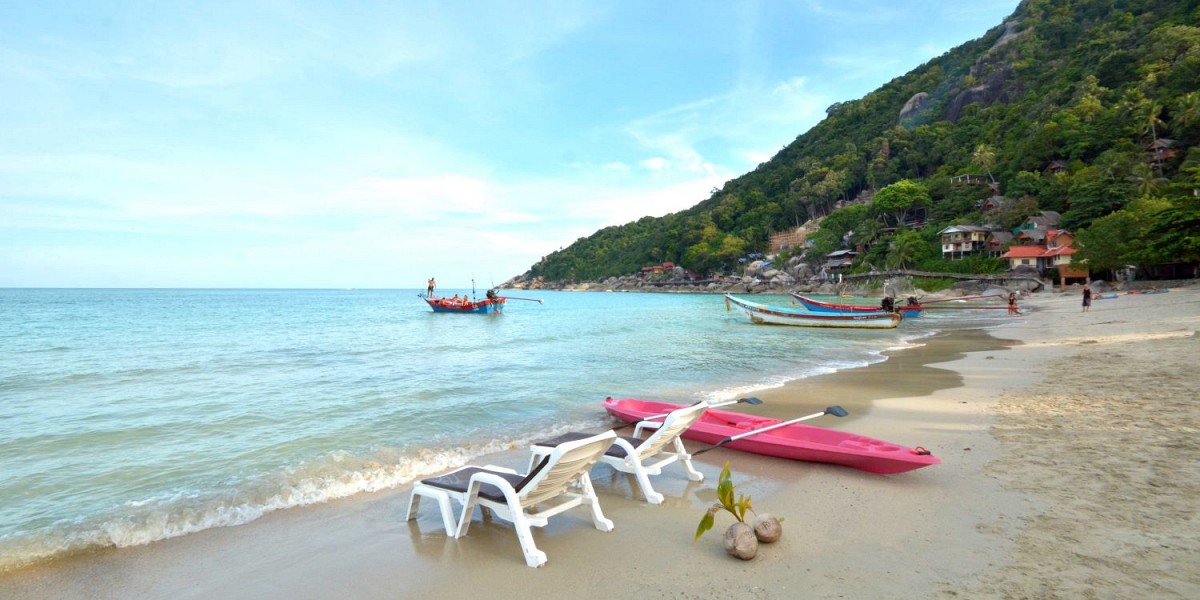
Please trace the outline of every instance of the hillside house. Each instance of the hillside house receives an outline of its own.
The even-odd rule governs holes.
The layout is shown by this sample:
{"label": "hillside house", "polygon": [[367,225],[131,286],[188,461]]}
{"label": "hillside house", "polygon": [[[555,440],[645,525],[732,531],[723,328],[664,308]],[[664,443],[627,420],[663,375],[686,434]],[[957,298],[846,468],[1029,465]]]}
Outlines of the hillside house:
{"label": "hillside house", "polygon": [[858,254],[855,250],[844,249],[832,252],[826,255],[820,269],[823,276],[832,275],[841,272],[847,271],[852,265]]}
{"label": "hillside house", "polygon": [[962,259],[964,255],[977,253],[987,250],[988,235],[992,232],[989,228],[971,225],[957,225],[946,228],[939,232],[942,248],[943,257],[951,259]]}
{"label": "hillside house", "polygon": [[1148,161],[1155,165],[1161,169],[1162,163],[1176,156],[1175,144],[1174,140],[1165,138],[1158,138],[1148,145],[1146,149],[1148,156]]}
{"label": "hillside house", "polygon": [[664,262],[660,264],[640,268],[641,275],[652,275],[670,271],[674,269],[675,265],[673,262]]}
{"label": "hillside house", "polygon": [[1042,211],[1038,214],[1028,217],[1022,224],[1013,230],[1014,239],[1013,243],[1019,245],[1045,245],[1047,234],[1050,230],[1056,229],[1061,221],[1060,213],[1053,211]]}
{"label": "hillside house", "polygon": [[1012,233],[1007,231],[991,231],[988,235],[986,246],[986,251],[989,257],[999,257],[1005,253],[1009,247],[1014,237]]}
{"label": "hillside house", "polygon": [[977,204],[980,211],[984,213],[991,213],[1000,212],[1007,209],[1013,202],[1002,195],[994,195],[987,198],[980,200]]}
{"label": "hillside house", "polygon": [[1073,246],[1074,240],[1073,235],[1065,230],[1056,229],[1046,232],[1044,244],[1022,244],[1012,246],[1000,257],[1008,262],[1010,270],[1015,270],[1021,267],[1033,268],[1042,273],[1049,269],[1057,269],[1060,286],[1065,286],[1073,280],[1088,280],[1089,272],[1072,264],[1071,257],[1076,251]]}

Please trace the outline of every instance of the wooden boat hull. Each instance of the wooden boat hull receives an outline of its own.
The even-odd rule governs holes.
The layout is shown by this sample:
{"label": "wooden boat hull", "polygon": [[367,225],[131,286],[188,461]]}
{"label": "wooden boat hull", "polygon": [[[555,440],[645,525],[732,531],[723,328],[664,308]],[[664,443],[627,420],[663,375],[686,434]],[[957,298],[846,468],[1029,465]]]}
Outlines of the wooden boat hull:
{"label": "wooden boat hull", "polygon": [[439,313],[489,314],[502,312],[505,302],[505,298],[499,297],[493,300],[489,298],[481,301],[461,303],[455,303],[449,298],[423,298],[433,311]]}
{"label": "wooden boat hull", "polygon": [[727,309],[735,307],[740,311],[752,322],[758,324],[773,324],[812,327],[888,329],[897,327],[903,317],[898,313],[823,313],[764,305],[743,300],[726,294]]}
{"label": "wooden boat hull", "polygon": [[[864,436],[836,430],[797,423],[757,435],[731,442],[721,447],[778,458],[843,465],[872,473],[889,474],[901,473],[940,463],[940,459],[930,454],[921,454],[919,450]],[[683,438],[714,445],[726,438],[782,422],[779,420],[710,408],[688,429],[682,434]],[[635,399],[614,399],[610,397],[603,402],[606,412],[623,421],[631,422],[672,411],[684,405]]]}
{"label": "wooden boat hull", "polygon": [[[883,312],[879,307],[825,302],[806,297],[795,293],[791,293],[792,297],[806,309],[813,312],[834,313],[846,312],[863,313],[876,313]],[[903,305],[895,309],[905,318],[915,318],[921,315],[924,307],[920,305]]]}

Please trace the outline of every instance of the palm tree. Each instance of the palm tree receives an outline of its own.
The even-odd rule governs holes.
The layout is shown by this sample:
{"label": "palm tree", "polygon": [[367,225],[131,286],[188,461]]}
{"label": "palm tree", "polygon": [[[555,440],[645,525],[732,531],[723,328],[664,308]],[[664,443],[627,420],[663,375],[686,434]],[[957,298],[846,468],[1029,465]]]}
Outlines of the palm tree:
{"label": "palm tree", "polygon": [[976,148],[973,155],[973,159],[976,164],[985,169],[993,186],[996,182],[992,175],[991,168],[994,164],[996,159],[996,154],[994,150],[986,144],[979,144]]}
{"label": "palm tree", "polygon": [[1136,183],[1136,188],[1140,196],[1150,196],[1155,194],[1158,190],[1159,186],[1168,182],[1166,178],[1156,175],[1153,168],[1148,163],[1136,163],[1131,169],[1131,174],[1126,180]]}
{"label": "palm tree", "polygon": [[1158,127],[1165,127],[1165,123],[1159,118],[1163,110],[1161,103],[1155,102],[1150,102],[1148,106],[1147,114],[1144,118],[1144,126],[1143,133],[1151,133],[1153,143],[1158,141],[1157,133]]}
{"label": "palm tree", "polygon": [[1178,99],[1176,110],[1173,119],[1173,124],[1178,124],[1181,129],[1185,129],[1190,126],[1200,121],[1200,93],[1196,92],[1189,92]]}
{"label": "palm tree", "polygon": [[897,233],[893,238],[888,254],[887,261],[892,268],[908,269],[915,259],[919,257],[928,245],[919,234],[912,230],[905,230]]}

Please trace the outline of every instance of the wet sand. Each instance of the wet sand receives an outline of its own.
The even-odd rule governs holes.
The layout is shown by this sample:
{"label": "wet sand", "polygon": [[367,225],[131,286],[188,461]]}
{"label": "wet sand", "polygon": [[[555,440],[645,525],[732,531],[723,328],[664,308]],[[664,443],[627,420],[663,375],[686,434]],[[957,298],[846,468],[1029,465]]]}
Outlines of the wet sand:
{"label": "wet sand", "polygon": [[[404,522],[409,489],[401,488],[318,506],[274,513],[247,525],[202,532],[141,547],[101,550],[0,577],[0,598],[457,598],[534,596],[600,598],[631,594],[676,598],[1179,598],[1200,597],[1200,531],[1194,499],[1200,496],[1200,450],[1196,441],[1200,388],[1200,290],[1187,288],[1163,294],[1099,300],[1088,314],[1080,312],[1077,295],[1042,293],[1025,303],[1037,310],[992,332],[956,332],[925,340],[922,347],[895,352],[885,363],[804,380],[764,394],[757,413],[789,418],[839,403],[853,414],[843,420],[826,417],[812,422],[932,450],[944,463],[899,475],[876,475],[837,466],[783,461],[719,449],[696,457],[706,481],[690,482],[674,467],[654,482],[667,499],[663,505],[646,505],[630,478],[599,465],[592,474],[605,514],[617,524],[612,533],[593,530],[585,511],[571,511],[534,534],[550,563],[539,569],[526,568],[511,525],[476,520],[466,539],[447,539],[436,511],[428,504],[414,522]],[[733,519],[721,513],[715,530],[692,542],[701,513],[716,500],[715,479],[727,460],[738,492],[752,496],[755,509],[784,517],[784,537],[747,563],[725,556],[719,534]],[[510,451],[478,462],[519,467],[527,461],[524,451]]]}

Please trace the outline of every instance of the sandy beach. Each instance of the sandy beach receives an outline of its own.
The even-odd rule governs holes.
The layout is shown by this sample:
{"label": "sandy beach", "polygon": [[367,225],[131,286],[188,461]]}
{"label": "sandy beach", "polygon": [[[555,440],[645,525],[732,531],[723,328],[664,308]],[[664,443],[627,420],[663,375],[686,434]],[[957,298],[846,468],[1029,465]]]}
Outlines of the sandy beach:
{"label": "sandy beach", "polygon": [[[1197,440],[1200,388],[1200,287],[1185,287],[1154,295],[1118,295],[1081,312],[1078,293],[1041,292],[1022,302],[1030,311],[989,332],[975,331],[936,335],[919,348],[896,351],[883,363],[805,380],[762,394],[758,414],[791,418],[838,403],[852,414],[812,422],[931,450],[944,463],[900,475],[878,475],[836,466],[783,461],[720,449],[696,457],[706,481],[690,482],[675,468],[654,481],[667,500],[659,506],[645,504],[630,478],[599,465],[592,474],[605,514],[617,524],[613,532],[597,532],[584,511],[572,511],[534,534],[550,562],[540,569],[526,568],[512,527],[501,521],[476,521],[465,539],[447,539],[436,510],[427,505],[414,522],[403,521],[410,490],[400,488],[306,508],[280,511],[243,526],[209,530],[144,546],[105,549],[0,576],[0,598],[265,598],[269,599],[545,597],[605,598],[635,594],[668,598],[1200,598],[1200,444]],[[758,558],[743,563],[724,554],[719,534],[733,519],[721,513],[715,530],[692,542],[700,515],[716,500],[716,478],[728,460],[737,490],[752,497],[755,509],[784,517],[782,540],[760,547]],[[476,461],[519,468],[527,462],[526,451],[517,449]]]}

